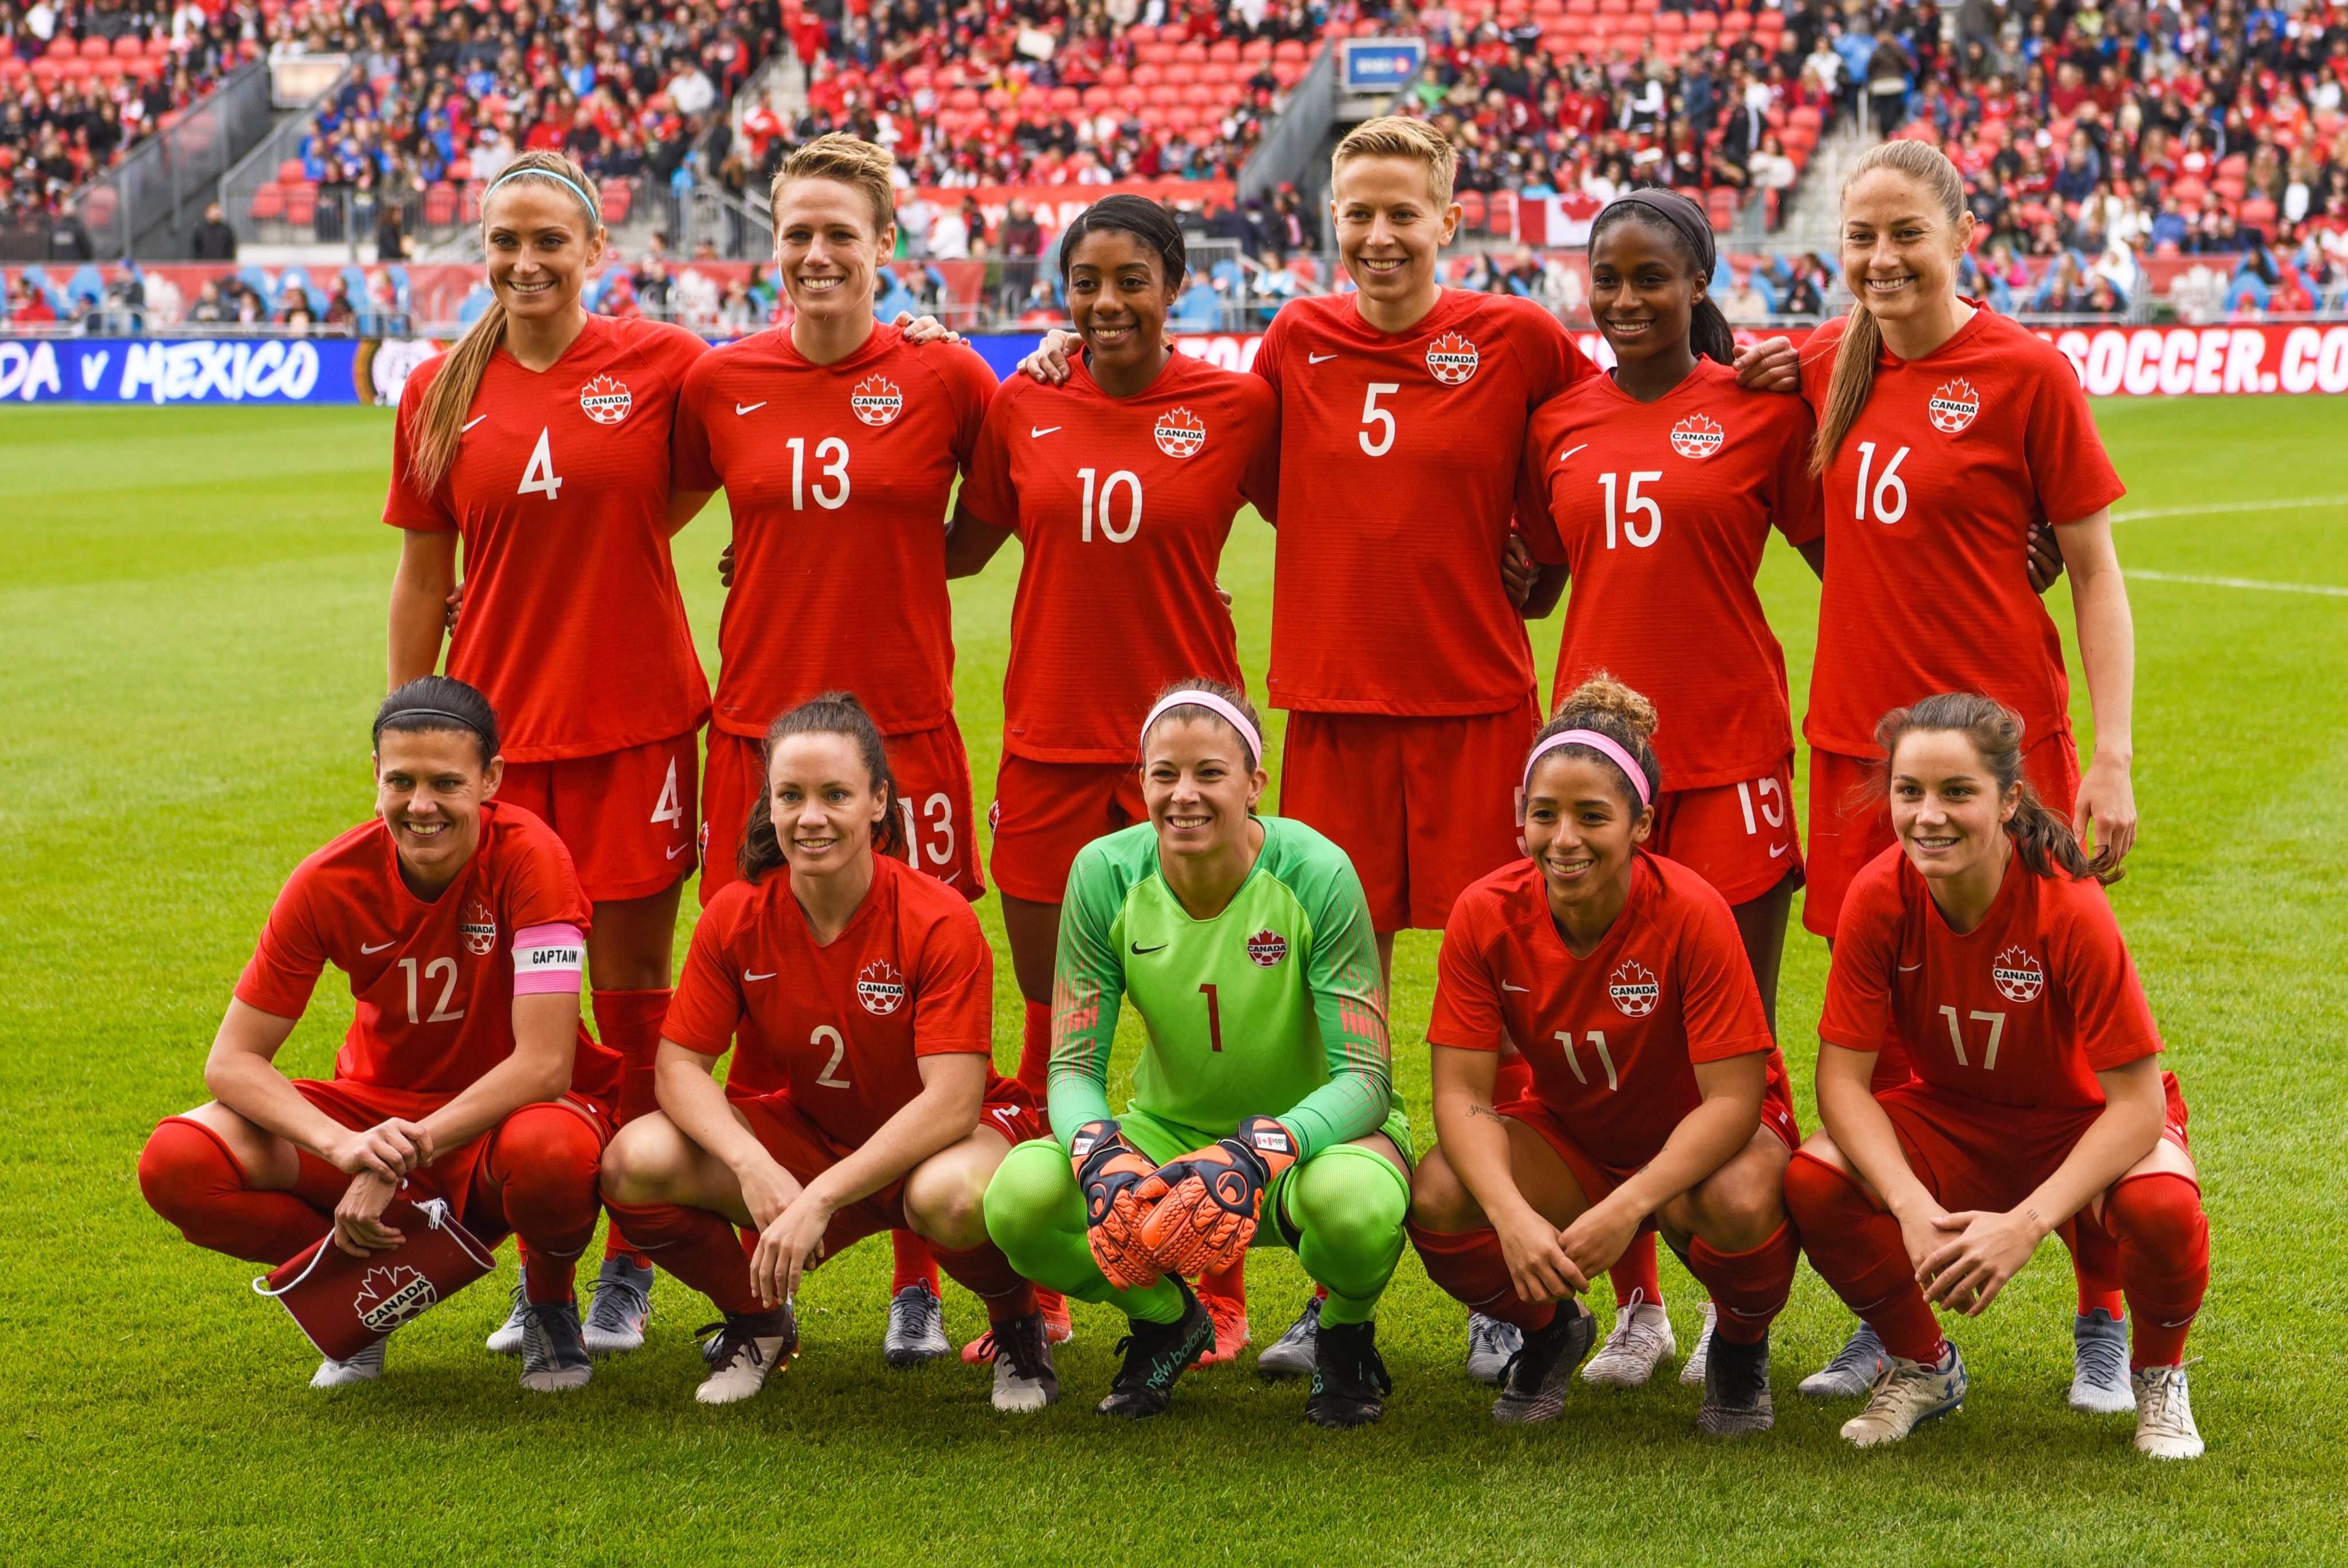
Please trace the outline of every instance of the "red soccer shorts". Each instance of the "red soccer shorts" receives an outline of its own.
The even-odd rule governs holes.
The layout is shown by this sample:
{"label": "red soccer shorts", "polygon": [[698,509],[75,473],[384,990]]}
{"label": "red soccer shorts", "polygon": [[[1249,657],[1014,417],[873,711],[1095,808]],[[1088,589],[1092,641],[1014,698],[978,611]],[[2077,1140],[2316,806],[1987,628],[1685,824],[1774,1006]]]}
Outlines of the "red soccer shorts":
{"label": "red soccer shorts", "polygon": [[498,797],[540,815],[557,833],[572,854],[584,894],[592,903],[644,897],[662,892],[695,868],[696,794],[699,766],[696,732],[689,732],[668,740],[591,756],[507,765]]}
{"label": "red soccer shorts", "polygon": [[[854,1153],[854,1148],[835,1139],[793,1102],[787,1090],[757,1097],[731,1099],[729,1103],[771,1156],[802,1185]],[[835,1212],[824,1234],[823,1256],[833,1257],[858,1240],[881,1232],[911,1229],[903,1209],[903,1182],[901,1178]],[[982,1108],[979,1125],[1000,1133],[1011,1146],[1051,1134],[1030,1093],[1014,1080],[997,1079]]]}
{"label": "red soccer shorts", "polygon": [[1293,712],[1288,720],[1281,780],[1281,812],[1317,828],[1348,855],[1364,886],[1374,930],[1443,929],[1456,896],[1472,883],[1524,854],[1518,815],[1525,755],[1541,719],[1529,692],[1521,707],[1499,713],[1431,717]]}
{"label": "red soccer shorts", "polygon": [[994,838],[990,866],[997,886],[1008,896],[1043,904],[1064,900],[1068,873],[1076,853],[1095,839],[1147,819],[1138,769],[1133,764],[1066,764],[1040,762],[1006,753],[1001,761],[990,818]]}
{"label": "red soccer shorts", "polygon": [[[1875,1096],[1892,1122],[1910,1170],[1947,1212],[2007,1212],[2018,1205],[2054,1171],[2102,1112],[2101,1106],[2057,1109],[2020,1108],[1985,1102],[1912,1078]],[[2163,1137],[2188,1152],[2188,1111],[2174,1072],[2162,1072],[2167,1111]]]}
{"label": "red soccer shorts", "polygon": [[[972,826],[969,767],[958,728],[952,720],[929,731],[884,737],[889,764],[899,788],[901,822],[907,831],[909,862],[975,901],[986,891]],[[766,782],[763,742],[711,728],[702,799],[704,831],[699,898],[705,908],[721,888],[738,879],[736,856],[754,805]]]}
{"label": "red soccer shorts", "polygon": [[1689,866],[1718,890],[1731,906],[1746,903],[1773,890],[1790,872],[1800,877],[1803,858],[1792,817],[1790,761],[1759,779],[1704,789],[1663,791],[1656,804],[1656,822],[1646,845],[1652,851]]}
{"label": "red soccer shorts", "polygon": [[[1808,847],[1804,925],[1810,932],[1832,939],[1843,900],[1853,880],[1870,860],[1896,842],[1882,783],[1882,762],[1814,748],[1811,753]],[[2024,752],[2024,774],[2047,804],[2066,815],[2073,811],[2081,778],[2073,735],[2067,730],[2044,737]]]}

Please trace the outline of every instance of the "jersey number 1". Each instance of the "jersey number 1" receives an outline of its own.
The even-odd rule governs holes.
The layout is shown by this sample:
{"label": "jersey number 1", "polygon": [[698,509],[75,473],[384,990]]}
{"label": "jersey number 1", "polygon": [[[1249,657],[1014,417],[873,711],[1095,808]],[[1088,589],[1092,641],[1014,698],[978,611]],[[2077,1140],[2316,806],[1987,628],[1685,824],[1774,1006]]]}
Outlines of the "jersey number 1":
{"label": "jersey number 1", "polygon": [[1198,989],[1206,997],[1211,1051],[1218,1052],[1223,1050],[1220,1025],[1220,1014],[1217,987],[1214,983],[1201,982]]}

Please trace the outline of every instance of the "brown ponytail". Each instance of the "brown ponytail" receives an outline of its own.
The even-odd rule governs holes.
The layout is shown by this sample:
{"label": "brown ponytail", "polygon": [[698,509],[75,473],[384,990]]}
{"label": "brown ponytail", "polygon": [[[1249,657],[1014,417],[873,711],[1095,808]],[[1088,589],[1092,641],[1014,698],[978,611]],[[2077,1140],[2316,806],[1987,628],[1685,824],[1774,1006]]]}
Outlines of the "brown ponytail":
{"label": "brown ponytail", "polygon": [[[768,726],[761,756],[770,760],[775,745],[789,736],[819,733],[842,735],[854,743],[867,769],[868,778],[884,795],[885,810],[873,830],[873,847],[877,854],[901,857],[906,854],[907,841],[897,784],[887,761],[885,743],[868,711],[851,692],[826,692],[785,712]],[[787,864],[772,818],[771,793],[762,766],[760,786],[736,853],[736,865],[742,880],[755,884],[764,874]]]}
{"label": "brown ponytail", "polygon": [[2024,721],[2012,709],[1977,693],[1941,693],[1884,714],[1874,735],[1886,761],[1888,791],[1890,764],[1900,741],[1916,733],[1953,733],[1964,736],[1995,782],[2001,796],[2019,785],[2020,804],[2005,828],[2026,868],[2045,878],[2062,875],[2074,881],[2090,878],[2108,886],[2126,873],[2112,862],[2109,845],[2101,845],[2092,859],[2085,853],[2068,820],[2044,802],[2023,771]]}
{"label": "brown ponytail", "polygon": [[[1539,732],[1528,754],[1555,735],[1572,730],[1586,730],[1603,735],[1629,753],[1643,774],[1650,799],[1659,796],[1662,786],[1660,764],[1652,749],[1652,737],[1658,727],[1657,712],[1648,699],[1602,671],[1592,673],[1561,701],[1555,714]],[[1594,747],[1576,743],[1559,747],[1551,756],[1576,757],[1615,764]],[[1626,777],[1621,793],[1633,819],[1643,808]]]}
{"label": "brown ponytail", "polygon": [[[1809,471],[1813,477],[1822,477],[1841,442],[1869,400],[1875,371],[1882,348],[1881,333],[1860,288],[1848,315],[1837,347],[1826,406],[1818,424]],[[1854,162],[1841,187],[1844,199],[1862,177],[1879,169],[1889,169],[1912,180],[1931,198],[1952,227],[1961,226],[1968,210],[1962,177],[1952,161],[1935,147],[1919,140],[1893,140],[1870,148]]]}
{"label": "brown ponytail", "polygon": [[[427,493],[438,487],[454,462],[469,410],[493,354],[504,338],[507,313],[503,302],[494,300],[448,354],[423,401],[411,430],[410,471],[413,481]],[[573,159],[554,150],[531,150],[520,155],[501,171],[493,187],[516,175],[540,175],[539,182],[580,200],[592,232],[600,233],[602,227],[594,184]],[[486,233],[488,203],[484,195],[482,222]]]}

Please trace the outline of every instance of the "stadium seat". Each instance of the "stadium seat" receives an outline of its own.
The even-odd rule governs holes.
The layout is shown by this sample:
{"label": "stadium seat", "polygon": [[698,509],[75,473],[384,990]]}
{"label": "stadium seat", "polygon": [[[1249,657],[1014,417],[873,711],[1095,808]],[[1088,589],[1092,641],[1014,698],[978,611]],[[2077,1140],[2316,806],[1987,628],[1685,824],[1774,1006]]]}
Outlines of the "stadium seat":
{"label": "stadium seat", "polygon": [[1087,111],[1097,113],[1113,107],[1117,94],[1107,86],[1097,86],[1084,90],[1082,97],[1082,107]]}
{"label": "stadium seat", "polygon": [[2273,235],[2279,212],[2274,203],[2265,196],[2259,195],[2241,201],[2237,221],[2245,229],[2254,229],[2270,237]]}
{"label": "stadium seat", "polygon": [[1163,78],[1166,82],[1179,86],[1187,86],[1197,82],[1200,78],[1199,75],[1200,66],[1192,62],[1181,61],[1166,66],[1163,72]]}
{"label": "stadium seat", "polygon": [[[454,187],[443,180],[430,185],[425,192],[423,203],[424,221],[432,227],[445,227],[455,221],[457,208],[457,193]],[[608,200],[604,204],[607,227],[613,220]]]}
{"label": "stadium seat", "polygon": [[1235,66],[1220,61],[1210,61],[1198,67],[1199,81],[1219,87],[1231,83]]}
{"label": "stadium seat", "polygon": [[1187,64],[1204,64],[1209,57],[1206,46],[1195,41],[1178,45],[1175,56],[1177,61]]}
{"label": "stadium seat", "polygon": [[1048,101],[1051,108],[1065,112],[1076,111],[1082,107],[1082,95],[1076,87],[1061,87],[1050,90]]}
{"label": "stadium seat", "polygon": [[82,42],[79,51],[81,57],[88,59],[106,58],[111,52],[111,46],[108,40],[102,37],[91,37]]}
{"label": "stadium seat", "polygon": [[1285,39],[1278,42],[1273,48],[1272,58],[1276,61],[1286,61],[1302,62],[1309,57],[1304,43],[1294,39]]}
{"label": "stadium seat", "polygon": [[1267,39],[1256,39],[1241,46],[1239,58],[1244,63],[1269,62],[1273,56],[1273,41]]}
{"label": "stadium seat", "polygon": [[1130,82],[1133,87],[1144,88],[1159,85],[1165,79],[1162,68],[1155,65],[1144,64],[1136,67],[1130,74]]}
{"label": "stadium seat", "polygon": [[1210,62],[1227,65],[1235,65],[1241,60],[1241,46],[1237,41],[1226,39],[1210,46],[1207,51],[1207,59]]}
{"label": "stadium seat", "polygon": [[134,58],[141,56],[144,47],[143,44],[135,35],[126,35],[115,41],[110,53],[118,57]]}
{"label": "stadium seat", "polygon": [[285,197],[282,187],[274,181],[262,184],[255,191],[248,209],[248,215],[254,222],[273,222],[283,219],[285,212]]}
{"label": "stadium seat", "polygon": [[296,228],[308,228],[314,222],[317,204],[317,188],[304,182],[285,189],[285,221]]}

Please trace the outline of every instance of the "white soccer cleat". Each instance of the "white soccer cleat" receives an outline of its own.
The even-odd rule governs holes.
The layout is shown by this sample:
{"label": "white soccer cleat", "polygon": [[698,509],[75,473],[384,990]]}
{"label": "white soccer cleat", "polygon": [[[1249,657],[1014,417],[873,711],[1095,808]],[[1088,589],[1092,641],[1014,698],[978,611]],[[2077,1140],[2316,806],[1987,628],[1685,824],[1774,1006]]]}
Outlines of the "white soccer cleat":
{"label": "white soccer cleat", "polygon": [[1799,1382],[1797,1392],[1813,1399],[1854,1399],[1868,1394],[1891,1361],[1875,1330],[1863,1321],[1828,1365]]}
{"label": "white soccer cleat", "polygon": [[994,1372],[991,1401],[996,1410],[1012,1414],[1040,1410],[1061,1397],[1042,1311],[1029,1316],[994,1327]]}
{"label": "white soccer cleat", "polygon": [[1705,1383],[1709,1352],[1714,1339],[1717,1316],[1717,1305],[1708,1299],[1704,1306],[1702,1326],[1698,1338],[1680,1370],[1679,1380],[1684,1385],[1702,1386]]}
{"label": "white soccer cleat", "polygon": [[324,1359],[309,1383],[313,1389],[326,1389],[354,1386],[380,1378],[385,1368],[387,1338],[376,1342],[346,1361]]}
{"label": "white soccer cleat", "polygon": [[[1600,1350],[1581,1370],[1582,1378],[1591,1385],[1628,1389],[1645,1385],[1660,1364],[1676,1353],[1676,1344],[1668,1317],[1663,1306],[1643,1300],[1635,1294],[1632,1303],[1618,1307],[1615,1324]],[[1706,1317],[1706,1333],[1710,1331],[1714,1318]]]}
{"label": "white soccer cleat", "polygon": [[625,1257],[606,1256],[600,1268],[583,1329],[583,1345],[590,1356],[621,1354],[642,1348],[651,1308],[650,1292],[654,1272],[650,1266],[640,1266]]}
{"label": "white soccer cleat", "polygon": [[523,1353],[524,1338],[530,1317],[525,1278],[519,1278],[513,1288],[510,1313],[501,1324],[486,1337],[485,1348],[492,1354],[519,1357]]}
{"label": "white soccer cleat", "polygon": [[2128,1330],[2125,1322],[2116,1320],[2102,1307],[2075,1317],[2075,1378],[2066,1399],[2070,1409],[2085,1414],[2114,1414],[2136,1409],[2137,1400],[2131,1384],[2127,1361]]}
{"label": "white soccer cleat", "polygon": [[1886,1369],[1876,1378],[1868,1407],[1840,1428],[1842,1437],[1862,1449],[1902,1441],[1921,1423],[1961,1409],[1967,1392],[1967,1377],[1961,1355],[1952,1342],[1938,1366],[1889,1357]]}
{"label": "white soccer cleat", "polygon": [[695,1399],[703,1404],[720,1405],[747,1399],[758,1393],[771,1374],[788,1363],[798,1348],[798,1334],[792,1312],[788,1306],[766,1313],[730,1315],[724,1322],[705,1327],[698,1333],[715,1335],[703,1352],[711,1372],[696,1389]]}
{"label": "white soccer cleat", "polygon": [[2132,1382],[2137,1414],[2135,1448],[2152,1458],[2167,1460],[2196,1459],[2203,1455],[2206,1447],[2195,1422],[2190,1405],[2186,1364],[2163,1367],[2147,1367],[2133,1372]]}
{"label": "white soccer cleat", "polygon": [[1509,1362],[1521,1347],[1523,1331],[1515,1325],[1473,1312],[1468,1320],[1468,1349],[1464,1367],[1471,1379],[1488,1386],[1498,1386],[1506,1376]]}

